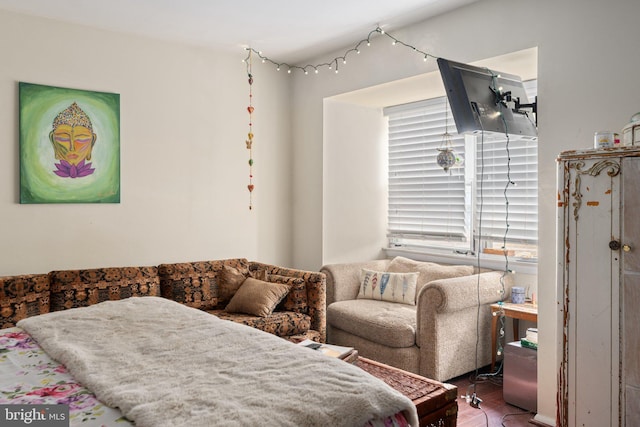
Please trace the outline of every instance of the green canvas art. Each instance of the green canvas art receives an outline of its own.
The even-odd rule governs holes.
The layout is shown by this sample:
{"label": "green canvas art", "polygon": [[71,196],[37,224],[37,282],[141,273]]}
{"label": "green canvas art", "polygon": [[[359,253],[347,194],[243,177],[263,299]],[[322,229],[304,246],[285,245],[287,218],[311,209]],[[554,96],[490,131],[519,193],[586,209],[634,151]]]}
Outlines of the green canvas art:
{"label": "green canvas art", "polygon": [[119,94],[55,87],[19,82],[20,144],[20,202],[24,204],[43,203],[120,203],[120,103]]}

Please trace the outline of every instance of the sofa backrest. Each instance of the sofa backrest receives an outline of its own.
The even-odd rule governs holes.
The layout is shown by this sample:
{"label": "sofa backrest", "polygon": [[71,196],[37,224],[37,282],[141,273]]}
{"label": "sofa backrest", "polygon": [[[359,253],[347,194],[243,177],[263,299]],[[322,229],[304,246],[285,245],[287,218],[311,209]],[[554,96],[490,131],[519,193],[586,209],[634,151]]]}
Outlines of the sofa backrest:
{"label": "sofa backrest", "polygon": [[152,266],[144,267],[119,267],[73,270],[53,271],[49,273],[51,290],[51,296],[50,311],[55,311],[79,307],[83,307],[109,300],[118,300],[134,296],[160,296],[160,287],[157,267]]}
{"label": "sofa backrest", "polygon": [[220,298],[218,282],[220,273],[225,265],[237,270],[245,277],[249,275],[248,262],[245,258],[233,259],[165,264],[159,264],[158,269],[162,296],[191,307],[206,310],[212,310],[218,305]]}
{"label": "sofa backrest", "polygon": [[50,283],[48,274],[32,274],[28,275],[23,275],[4,277],[0,277],[0,329],[12,327],[20,320],[28,317],[46,313],[50,311]]}

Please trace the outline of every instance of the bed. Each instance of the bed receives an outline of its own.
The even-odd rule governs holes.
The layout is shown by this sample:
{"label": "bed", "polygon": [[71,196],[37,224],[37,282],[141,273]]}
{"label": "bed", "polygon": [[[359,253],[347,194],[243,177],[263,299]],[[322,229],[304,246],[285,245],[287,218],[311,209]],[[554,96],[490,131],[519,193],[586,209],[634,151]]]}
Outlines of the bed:
{"label": "bed", "polygon": [[118,301],[107,301],[87,307],[53,312],[21,320],[16,327],[0,330],[0,404],[69,404],[70,426],[216,426],[397,426],[418,425],[415,407],[410,400],[354,365],[327,356],[247,326],[219,319],[206,313],[160,297],[133,297]]}

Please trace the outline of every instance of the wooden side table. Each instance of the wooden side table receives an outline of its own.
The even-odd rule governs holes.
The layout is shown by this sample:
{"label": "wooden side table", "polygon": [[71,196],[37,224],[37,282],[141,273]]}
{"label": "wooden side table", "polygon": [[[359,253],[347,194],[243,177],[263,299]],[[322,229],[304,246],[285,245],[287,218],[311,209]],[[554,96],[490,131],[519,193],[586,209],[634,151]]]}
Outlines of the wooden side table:
{"label": "wooden side table", "polygon": [[524,320],[538,323],[537,322],[538,313],[537,306],[530,303],[518,304],[505,302],[503,303],[495,303],[490,305],[492,317],[492,356],[491,371],[493,372],[495,366],[497,345],[497,331],[498,319],[501,309],[505,318],[512,318],[514,334],[514,340],[519,342],[519,320]]}

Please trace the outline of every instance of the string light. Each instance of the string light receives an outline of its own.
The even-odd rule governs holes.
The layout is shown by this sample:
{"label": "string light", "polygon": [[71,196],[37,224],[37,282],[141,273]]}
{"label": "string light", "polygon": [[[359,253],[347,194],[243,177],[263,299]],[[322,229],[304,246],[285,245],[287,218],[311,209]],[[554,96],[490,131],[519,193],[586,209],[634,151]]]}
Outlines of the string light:
{"label": "string light", "polygon": [[[336,57],[328,62],[313,65],[309,64],[302,66],[294,65],[286,63],[277,62],[263,55],[261,51],[256,50],[250,47],[246,47],[247,57],[243,60],[247,65],[247,71],[249,86],[249,105],[247,109],[249,113],[249,127],[248,138],[246,141],[246,146],[249,151],[249,181],[248,188],[250,196],[249,210],[253,209],[252,198],[252,194],[254,189],[253,178],[253,157],[252,146],[253,142],[252,119],[252,114],[254,110],[252,102],[252,86],[253,82],[252,65],[252,55],[255,54],[260,59],[262,63],[269,63],[275,66],[277,71],[280,71],[282,67],[286,67],[287,74],[293,74],[294,71],[301,71],[308,76],[308,69],[313,69],[315,74],[319,74],[319,70],[323,67],[328,67],[329,70],[333,70],[337,74],[339,73],[338,60],[342,61],[343,66],[347,64],[347,58],[351,53],[360,54],[362,45],[371,46],[371,40],[372,36],[377,35],[385,36],[390,38],[394,46],[399,44],[409,48],[422,55],[425,62],[431,57],[435,59],[438,58],[426,52],[422,51],[411,45],[401,41],[386,32],[378,26],[373,30],[368,33],[367,37],[356,43],[354,47],[347,50],[343,55]],[[335,62],[335,71],[333,68]]]}
{"label": "string light", "polygon": [[335,58],[328,62],[313,65],[309,64],[302,66],[285,63],[277,62],[265,56],[261,52],[249,47],[244,48],[249,54],[244,61],[248,61],[250,53],[255,53],[261,59],[262,63],[269,63],[275,66],[277,71],[280,71],[281,67],[286,67],[288,74],[293,74],[294,71],[302,71],[305,75],[308,74],[307,68],[313,68],[317,75],[321,67],[328,67],[328,69],[333,70],[333,65],[335,62],[335,72],[338,73],[338,61],[342,61],[343,65],[347,63],[347,58],[351,53],[360,54],[362,45],[371,46],[371,38],[375,35],[385,36],[391,39],[394,46],[401,45],[409,48],[423,56],[425,63],[429,57],[436,59],[438,58],[396,38],[379,27],[377,27],[368,33],[367,37],[356,43],[353,48],[348,49],[344,54]]}

